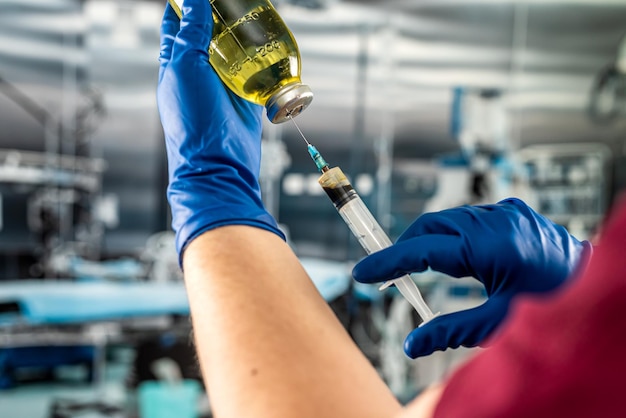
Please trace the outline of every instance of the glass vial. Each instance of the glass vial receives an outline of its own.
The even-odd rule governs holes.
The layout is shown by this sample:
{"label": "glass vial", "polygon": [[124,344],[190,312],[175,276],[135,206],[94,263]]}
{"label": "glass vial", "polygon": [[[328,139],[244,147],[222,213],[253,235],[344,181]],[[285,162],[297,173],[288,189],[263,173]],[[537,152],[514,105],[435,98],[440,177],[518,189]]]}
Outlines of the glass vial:
{"label": "glass vial", "polygon": [[[299,114],[309,105],[313,98],[313,94],[310,88],[301,82],[301,60],[299,50],[293,35],[269,0],[206,0],[211,3],[214,23],[214,28],[209,48],[209,61],[221,79],[234,93],[247,100],[265,106],[269,120],[274,123],[281,123]],[[178,16],[182,17],[183,0],[168,0]]]}

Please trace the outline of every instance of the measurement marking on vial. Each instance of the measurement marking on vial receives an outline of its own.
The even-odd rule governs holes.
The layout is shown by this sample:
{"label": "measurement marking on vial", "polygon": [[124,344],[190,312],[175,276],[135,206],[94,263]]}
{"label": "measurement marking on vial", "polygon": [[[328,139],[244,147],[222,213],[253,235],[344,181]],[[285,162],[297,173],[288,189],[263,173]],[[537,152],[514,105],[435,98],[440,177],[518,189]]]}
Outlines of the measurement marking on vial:
{"label": "measurement marking on vial", "polygon": [[252,56],[247,55],[241,62],[237,62],[233,63],[229,69],[229,74],[232,76],[236,76],[242,69],[244,65],[251,62],[255,62],[273,52],[281,48],[280,41],[274,40],[260,47],[256,48],[256,54]]}
{"label": "measurement marking on vial", "polygon": [[280,48],[280,44],[281,43],[276,40],[272,40],[274,41],[269,42],[262,46],[258,48],[257,49],[257,53],[261,53],[261,56],[265,56],[275,50]]}
{"label": "measurement marking on vial", "polygon": [[236,21],[234,25],[235,26],[248,22],[255,20],[259,20],[260,18],[260,14],[256,12],[252,12],[245,15]]}

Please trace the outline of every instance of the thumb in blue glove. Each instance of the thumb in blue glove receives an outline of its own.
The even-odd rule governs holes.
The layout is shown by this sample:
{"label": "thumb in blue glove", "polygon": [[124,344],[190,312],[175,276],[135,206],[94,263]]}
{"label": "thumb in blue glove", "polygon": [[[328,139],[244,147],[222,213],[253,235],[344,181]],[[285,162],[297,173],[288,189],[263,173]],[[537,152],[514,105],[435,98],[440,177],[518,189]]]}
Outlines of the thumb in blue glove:
{"label": "thumb in blue glove", "polygon": [[213,25],[210,2],[203,0],[185,0],[181,21],[168,3],[166,7],[161,30],[160,72],[157,93],[158,108],[166,142],[169,174],[168,198],[172,214],[172,225],[176,233],[176,247],[180,257],[188,243],[203,232],[221,226],[234,224],[255,226],[275,233],[284,239],[273,218],[263,206],[258,179],[260,167],[262,119],[262,108],[239,97],[225,87],[209,63],[208,51]]}
{"label": "thumb in blue glove", "polygon": [[437,317],[411,332],[406,338],[404,348],[407,355],[413,358],[428,355],[435,351],[462,346],[471,347],[479,345],[495,331],[507,314],[511,301],[517,294],[547,292],[557,288],[574,273],[579,265],[584,265],[591,250],[590,242],[579,242],[564,229],[534,211],[519,199],[511,198],[493,205],[460,207],[420,216],[399,238],[393,246],[370,255],[354,266],[353,275],[358,282],[370,283],[388,280],[413,272],[422,272],[429,268],[456,277],[472,276],[484,284],[489,299],[479,307]]}

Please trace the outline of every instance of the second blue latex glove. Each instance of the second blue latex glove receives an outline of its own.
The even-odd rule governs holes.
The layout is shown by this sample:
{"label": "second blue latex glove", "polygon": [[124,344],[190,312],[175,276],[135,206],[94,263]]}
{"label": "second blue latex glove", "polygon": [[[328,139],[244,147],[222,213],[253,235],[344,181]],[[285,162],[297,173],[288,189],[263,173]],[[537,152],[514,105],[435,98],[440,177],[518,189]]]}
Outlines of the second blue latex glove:
{"label": "second blue latex glove", "polygon": [[171,6],[167,3],[161,30],[160,72],[157,93],[158,108],[166,142],[169,174],[168,198],[172,214],[172,226],[176,233],[176,247],[180,256],[188,243],[203,232],[220,226],[235,224],[256,226],[271,231],[284,238],[274,219],[266,210],[262,202],[258,179],[260,168],[262,122],[262,107],[242,99],[225,87],[209,63],[208,49],[213,28],[213,21],[210,3],[205,0],[185,0],[182,21],[177,17]]}
{"label": "second blue latex glove", "polygon": [[353,275],[358,282],[370,283],[383,281],[414,272],[422,272],[429,268],[456,277],[472,276],[484,284],[489,299],[478,307],[437,317],[411,332],[406,338],[404,348],[407,355],[413,358],[428,355],[435,351],[462,346],[470,347],[480,345],[498,326],[507,314],[511,300],[518,294],[548,292],[560,286],[590,254],[591,243],[578,241],[563,228],[537,213],[519,199],[508,199],[493,205],[460,207],[420,216],[399,238],[393,246],[370,255],[354,266]]}

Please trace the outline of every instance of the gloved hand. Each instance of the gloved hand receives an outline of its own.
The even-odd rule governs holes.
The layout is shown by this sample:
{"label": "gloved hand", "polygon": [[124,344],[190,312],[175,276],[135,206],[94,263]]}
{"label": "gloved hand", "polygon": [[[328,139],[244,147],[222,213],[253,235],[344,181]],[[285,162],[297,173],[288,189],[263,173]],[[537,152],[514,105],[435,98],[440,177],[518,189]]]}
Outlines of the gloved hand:
{"label": "gloved hand", "polygon": [[519,199],[511,198],[493,205],[460,207],[422,215],[401,235],[393,246],[369,255],[354,267],[353,276],[358,282],[371,283],[396,278],[408,273],[424,271],[428,268],[456,277],[472,276],[484,284],[489,299],[478,307],[437,317],[412,331],[405,340],[404,349],[408,356],[414,358],[431,354],[433,351],[462,346],[471,347],[481,344],[498,326],[506,315],[511,301],[517,294],[547,292],[558,287],[581,265],[585,265],[592,248],[588,241],[580,242],[569,234],[566,229],[553,223],[534,211]]}
{"label": "gloved hand", "polygon": [[263,207],[258,180],[260,166],[262,121],[262,107],[240,98],[225,87],[208,61],[208,48],[213,28],[210,3],[205,0],[185,0],[181,22],[169,4],[166,7],[161,30],[160,68],[157,95],[159,114],[164,131],[168,158],[169,184],[167,193],[172,213],[172,226],[176,233],[176,246],[180,259],[187,244],[203,232],[223,225],[238,224],[260,227],[275,233],[285,239],[274,218]]}

